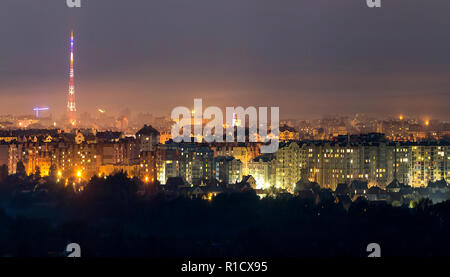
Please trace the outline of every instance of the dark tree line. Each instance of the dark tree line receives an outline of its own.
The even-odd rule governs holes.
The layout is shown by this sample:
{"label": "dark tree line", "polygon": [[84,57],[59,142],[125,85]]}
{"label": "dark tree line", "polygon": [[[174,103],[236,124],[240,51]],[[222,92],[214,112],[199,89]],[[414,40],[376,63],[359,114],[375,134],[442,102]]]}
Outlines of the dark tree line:
{"label": "dark tree line", "polygon": [[73,188],[57,182],[52,176],[44,178],[47,183],[38,182],[36,176],[27,176],[22,173],[6,176],[0,174],[0,256],[61,256],[69,241],[81,244],[83,256],[148,256],[152,257],[169,256],[238,256],[289,257],[312,256],[368,256],[364,248],[370,243],[375,242],[381,245],[383,256],[449,256],[450,234],[450,201],[434,205],[427,200],[420,201],[414,208],[404,207],[393,207],[384,203],[371,203],[359,198],[347,209],[328,191],[317,189],[314,198],[290,197],[271,197],[260,199],[254,191],[220,194],[211,201],[172,196],[147,187],[138,180],[128,178],[122,172],[106,178],[93,177],[82,192],[75,192]]}

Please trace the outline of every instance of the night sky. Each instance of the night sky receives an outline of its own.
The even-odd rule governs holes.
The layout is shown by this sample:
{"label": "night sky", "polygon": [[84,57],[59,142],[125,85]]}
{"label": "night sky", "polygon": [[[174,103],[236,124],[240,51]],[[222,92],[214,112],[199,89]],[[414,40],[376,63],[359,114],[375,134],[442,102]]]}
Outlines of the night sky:
{"label": "night sky", "polygon": [[144,111],[159,115],[168,115],[174,106],[192,106],[194,97],[204,98],[204,105],[233,106],[279,106],[282,118],[290,117],[310,119],[326,114],[344,114],[365,113],[378,116],[406,114],[450,120],[450,0],[383,0],[383,8],[370,10],[362,0],[82,0],[82,8],[68,9],[64,0],[0,0],[0,113],[31,114],[34,105],[49,106],[55,116],[65,112],[68,86],[70,29],[74,29],[76,45],[76,99],[79,111],[94,113],[100,107],[117,114],[125,107],[135,111]]}

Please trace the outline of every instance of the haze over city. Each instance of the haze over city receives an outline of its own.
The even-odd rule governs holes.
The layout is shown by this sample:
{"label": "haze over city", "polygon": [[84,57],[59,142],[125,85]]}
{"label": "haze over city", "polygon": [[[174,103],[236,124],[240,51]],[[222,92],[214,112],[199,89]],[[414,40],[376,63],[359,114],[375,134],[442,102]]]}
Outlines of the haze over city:
{"label": "haze over city", "polygon": [[[108,0],[0,0],[0,268],[11,261],[13,273],[24,268],[49,273],[60,261],[64,272],[91,272],[97,260],[102,273],[124,269],[125,275],[162,272],[166,275],[201,273],[213,276],[246,272],[285,276],[304,272],[308,266],[315,275],[368,272],[385,276],[382,266],[388,259],[371,259],[396,257],[392,266],[406,276],[432,257],[450,257],[450,71],[449,0]],[[46,258],[30,264],[15,257],[59,257],[46,264]],[[403,264],[398,257],[427,257]],[[83,256],[82,263],[66,261]],[[435,261],[424,270],[437,269]]]}
{"label": "haze over city", "polygon": [[69,59],[69,32],[73,30],[77,41],[75,49],[75,82],[78,112],[96,112],[99,107],[117,113],[126,106],[134,112],[151,112],[157,115],[167,115],[174,107],[191,105],[194,98],[203,98],[206,105],[229,106],[279,106],[282,118],[311,119],[327,114],[345,114],[364,113],[376,116],[403,114],[418,117],[449,119],[448,104],[450,100],[449,61],[450,37],[441,27],[450,24],[448,1],[427,1],[411,0],[405,6],[402,0],[385,2],[383,8],[374,11],[366,7],[364,1],[355,0],[283,1],[250,0],[242,1],[134,1],[110,0],[84,1],[81,9],[67,9],[64,1],[26,1],[4,0],[0,12],[0,106],[1,114],[30,114],[34,106],[49,106],[52,114],[58,116],[66,112]]}

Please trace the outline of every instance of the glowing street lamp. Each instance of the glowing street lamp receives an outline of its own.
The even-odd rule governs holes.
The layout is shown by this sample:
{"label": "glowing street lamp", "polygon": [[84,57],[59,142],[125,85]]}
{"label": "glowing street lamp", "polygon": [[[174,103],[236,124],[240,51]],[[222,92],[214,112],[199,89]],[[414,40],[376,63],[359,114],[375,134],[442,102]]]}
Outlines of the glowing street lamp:
{"label": "glowing street lamp", "polygon": [[82,171],[80,170],[78,171],[77,171],[76,175],[78,178],[78,182],[81,182],[82,175]]}

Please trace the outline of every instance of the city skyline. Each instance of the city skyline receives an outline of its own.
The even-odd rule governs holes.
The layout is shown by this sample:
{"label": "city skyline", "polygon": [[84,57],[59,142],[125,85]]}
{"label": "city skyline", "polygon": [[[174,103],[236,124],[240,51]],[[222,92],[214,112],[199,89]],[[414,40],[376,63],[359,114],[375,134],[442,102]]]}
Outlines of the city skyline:
{"label": "city skyline", "polygon": [[[140,268],[146,272],[226,274],[246,272],[276,274],[282,269],[298,273],[305,269],[302,260],[317,273],[328,267],[333,272],[362,272],[381,266],[360,258],[403,257],[450,257],[450,71],[449,0],[283,0],[134,0],[0,0],[0,258],[16,257],[127,258],[99,264],[104,269],[118,270],[123,259],[127,275]],[[313,261],[323,257],[352,257],[347,268],[343,259]],[[396,268],[417,270],[419,265],[402,265],[395,261]],[[14,270],[27,267],[20,259],[13,259]],[[357,270],[354,257],[363,262],[364,270]],[[68,263],[86,272],[75,263],[63,262],[66,272]]]}
{"label": "city skyline", "polygon": [[[389,8],[374,12],[364,7],[364,3],[334,3],[330,1],[297,3],[252,5],[252,1],[244,3],[229,1],[215,5],[202,1],[187,5],[173,2],[159,3],[133,3],[128,10],[124,1],[108,1],[109,9],[102,9],[102,1],[88,3],[81,9],[70,10],[64,5],[51,2],[29,3],[6,1],[7,8],[0,10],[2,41],[0,48],[3,61],[0,65],[0,96],[8,98],[0,104],[1,114],[31,114],[32,107],[47,105],[55,116],[64,115],[67,92],[67,33],[74,29],[78,44],[77,77],[75,84],[77,91],[78,115],[87,112],[94,113],[99,108],[118,113],[125,106],[136,112],[149,112],[155,115],[167,115],[175,106],[190,104],[195,97],[202,97],[208,105],[229,106],[279,105],[281,118],[312,119],[325,114],[350,114],[361,113],[378,116],[403,114],[420,118],[448,120],[448,54],[445,50],[450,43],[440,26],[448,19],[443,12],[450,4],[443,2],[430,3],[426,8],[433,13],[420,13],[420,4],[404,6],[399,2],[389,4]],[[26,17],[20,24],[15,24],[12,15],[22,11]],[[425,31],[428,41],[419,38],[415,30],[419,27]],[[400,23],[395,16],[400,10],[409,15]],[[381,44],[376,38],[381,35],[389,35],[388,43]],[[158,15],[172,11],[176,12],[172,19]],[[47,20],[41,24],[32,23],[45,15]],[[33,47],[25,47],[25,39],[33,41]],[[49,14],[44,13],[50,4],[55,12]],[[318,11],[325,14],[321,21],[316,17]],[[177,12],[180,5],[186,9],[184,13]],[[268,16],[271,11],[277,16]]]}

